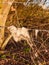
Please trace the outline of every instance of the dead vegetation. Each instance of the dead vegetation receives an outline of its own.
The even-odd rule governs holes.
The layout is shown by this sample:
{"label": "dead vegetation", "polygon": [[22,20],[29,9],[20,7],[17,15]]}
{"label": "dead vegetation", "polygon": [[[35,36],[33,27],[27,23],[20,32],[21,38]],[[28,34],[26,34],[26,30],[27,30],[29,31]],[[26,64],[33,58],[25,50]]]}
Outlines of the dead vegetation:
{"label": "dead vegetation", "polygon": [[[0,65],[4,64],[2,65],[6,64],[5,65],[13,64],[11,65],[34,65],[32,64],[36,65],[41,65],[39,64],[44,65],[49,65],[49,33],[44,31],[39,31],[36,39],[35,34],[35,30],[31,30],[29,31],[31,39],[31,40],[34,39],[33,45],[34,44],[33,48],[34,48],[32,52],[31,51],[31,50],[26,41],[22,40],[22,41],[17,43],[12,39],[14,38],[11,38],[7,45],[5,49],[5,52],[1,54],[0,55]],[[34,28],[35,29],[43,29],[41,30],[45,29],[48,29],[49,31],[49,12],[47,10],[43,10],[42,8],[37,5],[30,5],[29,7],[25,7],[23,4],[19,4],[13,3],[11,7],[10,11],[7,18],[6,26],[15,25],[13,26],[19,27],[23,27],[23,26],[30,29]],[[5,28],[5,40],[9,34],[9,30],[8,32],[7,28]],[[13,6],[14,10],[11,10]],[[33,59],[34,62],[32,62]],[[17,0],[19,1],[21,0]],[[32,61],[31,59],[32,57]],[[35,61],[35,64],[34,63]]]}

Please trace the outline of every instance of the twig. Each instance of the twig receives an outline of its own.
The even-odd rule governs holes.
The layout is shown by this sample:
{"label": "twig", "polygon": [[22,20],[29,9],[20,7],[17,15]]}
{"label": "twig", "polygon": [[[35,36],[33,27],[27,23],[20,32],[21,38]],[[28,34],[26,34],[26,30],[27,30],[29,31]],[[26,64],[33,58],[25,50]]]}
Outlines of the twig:
{"label": "twig", "polygon": [[5,49],[5,48],[9,41],[12,37],[12,35],[10,35],[5,41],[2,46],[1,49]]}

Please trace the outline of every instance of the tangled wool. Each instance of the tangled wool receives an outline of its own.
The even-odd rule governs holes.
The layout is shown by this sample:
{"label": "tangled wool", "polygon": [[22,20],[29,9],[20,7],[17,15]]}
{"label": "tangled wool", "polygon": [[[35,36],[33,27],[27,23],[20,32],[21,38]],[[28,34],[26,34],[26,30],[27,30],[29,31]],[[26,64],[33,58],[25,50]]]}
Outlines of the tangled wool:
{"label": "tangled wool", "polygon": [[12,35],[14,40],[17,42],[22,40],[26,40],[26,38],[30,39],[29,32],[28,34],[28,29],[27,29],[24,27],[20,28],[16,28],[16,27],[12,25],[13,26],[8,27],[8,29]]}

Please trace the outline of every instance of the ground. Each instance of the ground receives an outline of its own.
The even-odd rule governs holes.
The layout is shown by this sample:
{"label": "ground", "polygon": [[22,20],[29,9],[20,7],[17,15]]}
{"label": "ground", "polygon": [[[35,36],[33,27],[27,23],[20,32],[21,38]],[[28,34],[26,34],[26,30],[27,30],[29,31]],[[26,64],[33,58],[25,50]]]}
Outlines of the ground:
{"label": "ground", "polygon": [[[42,32],[39,31],[37,39],[35,38],[34,31],[32,30],[29,31],[31,39],[34,38],[34,44],[35,42],[34,47],[34,49],[31,53],[31,48],[29,46],[26,41],[22,40],[21,42],[16,43],[13,39],[13,38],[9,41],[7,46],[6,47],[4,51],[6,52],[1,54],[0,55],[0,65],[34,65],[37,64],[35,65],[39,65],[40,62],[42,65],[49,65],[49,52],[48,54],[49,50],[49,33],[46,32],[44,31],[45,32],[41,31]],[[15,25],[17,27],[22,27],[23,26],[27,28],[31,29],[35,28],[33,29],[39,29],[44,30],[42,29],[47,30],[49,30],[49,14],[48,10],[44,10],[40,7],[37,5],[33,6],[35,5],[31,5],[28,7],[29,6],[26,7],[22,4],[18,4],[12,3],[14,4],[10,7],[13,7],[15,10],[14,11],[10,9],[10,12],[9,12],[6,24],[6,26]],[[7,29],[5,29],[5,39],[6,39],[9,33]],[[32,56],[34,57],[35,64],[34,64],[33,63],[31,59],[31,55]],[[36,51],[40,51],[38,53],[38,57],[35,57],[35,55],[34,55]],[[46,48],[47,50],[45,53]],[[45,43],[42,42],[46,41],[45,42]],[[41,43],[38,43],[39,41]],[[17,18],[18,15],[18,20]],[[37,40],[38,42],[36,42]],[[44,48],[43,46],[44,44]],[[48,34],[48,37],[47,35]]]}

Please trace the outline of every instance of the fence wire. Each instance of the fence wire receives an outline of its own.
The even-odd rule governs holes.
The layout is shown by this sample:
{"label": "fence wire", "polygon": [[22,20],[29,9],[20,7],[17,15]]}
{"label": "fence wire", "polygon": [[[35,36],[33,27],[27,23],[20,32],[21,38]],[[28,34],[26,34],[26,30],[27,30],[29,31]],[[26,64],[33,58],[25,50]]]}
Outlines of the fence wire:
{"label": "fence wire", "polygon": [[[31,58],[33,59],[33,63],[34,65],[38,65],[42,64],[45,65],[49,65],[49,30],[44,30],[36,29],[27,29],[30,31],[31,30],[31,35],[30,33],[31,39],[35,42],[33,44],[33,48],[34,50],[30,53],[32,53],[32,57]],[[24,4],[22,3],[27,3],[25,2],[14,2],[19,4],[21,3]],[[37,36],[37,38],[35,34],[36,30],[38,30]],[[0,28],[2,28],[6,27],[7,29],[7,26],[0,26]],[[32,3],[34,2],[29,2]]]}
{"label": "fence wire", "polygon": [[[29,31],[33,46],[32,45],[33,50],[31,52],[32,56],[31,57],[32,60],[34,65],[41,65],[39,64],[43,65],[41,64],[48,65],[49,65],[49,30],[44,30],[36,29],[28,29],[28,31]],[[36,31],[38,30],[37,35],[36,37]],[[31,30],[31,33],[30,31]]]}

